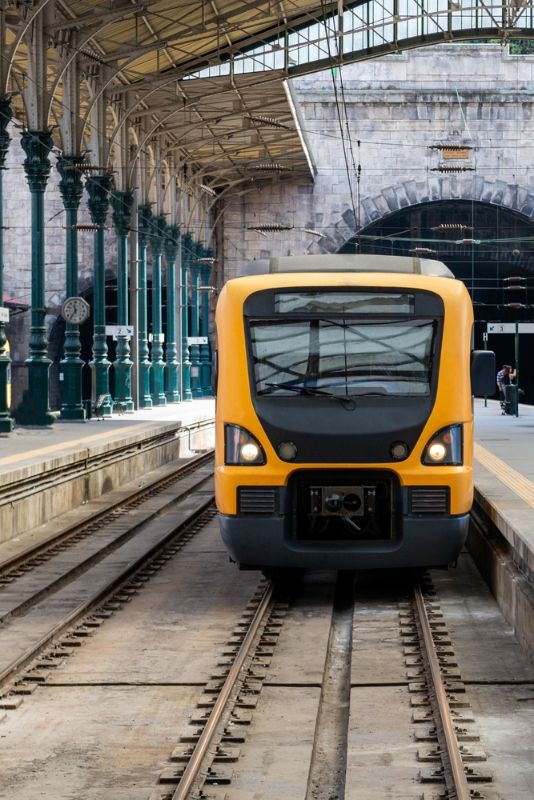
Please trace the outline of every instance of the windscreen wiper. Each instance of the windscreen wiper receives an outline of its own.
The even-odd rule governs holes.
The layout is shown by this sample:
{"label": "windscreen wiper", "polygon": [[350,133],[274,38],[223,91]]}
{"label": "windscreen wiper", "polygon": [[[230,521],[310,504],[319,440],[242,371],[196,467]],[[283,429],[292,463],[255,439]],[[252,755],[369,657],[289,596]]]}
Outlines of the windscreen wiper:
{"label": "windscreen wiper", "polygon": [[297,386],[292,384],[274,383],[269,382],[265,385],[270,388],[261,390],[258,394],[266,394],[274,392],[277,389],[285,389],[301,395],[312,396],[322,396],[339,401],[347,410],[352,410],[356,408],[356,403],[353,396],[345,395],[340,395],[314,387],[302,386]]}

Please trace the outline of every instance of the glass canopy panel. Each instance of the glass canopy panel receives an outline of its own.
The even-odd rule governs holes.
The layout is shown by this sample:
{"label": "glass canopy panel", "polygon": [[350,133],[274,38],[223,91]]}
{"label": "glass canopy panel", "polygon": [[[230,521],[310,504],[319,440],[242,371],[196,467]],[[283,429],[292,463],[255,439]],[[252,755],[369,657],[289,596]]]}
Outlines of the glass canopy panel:
{"label": "glass canopy panel", "polygon": [[[371,0],[369,2],[343,12],[342,26],[334,14],[323,22],[316,22],[279,36],[245,52],[234,55],[232,60],[234,73],[244,73],[286,68],[291,75],[291,68],[304,67],[328,59],[335,60],[339,53],[340,38],[344,56],[357,57],[357,53],[389,45],[401,49],[404,41],[416,38],[447,36],[449,32],[458,34],[493,30],[496,36],[502,34],[504,29],[509,36],[515,28],[524,31],[534,27],[533,4],[531,0],[517,0],[517,5],[507,5],[492,0],[385,0]],[[228,62],[193,73],[190,77],[215,77],[229,72]],[[342,30],[341,37],[336,34]]]}

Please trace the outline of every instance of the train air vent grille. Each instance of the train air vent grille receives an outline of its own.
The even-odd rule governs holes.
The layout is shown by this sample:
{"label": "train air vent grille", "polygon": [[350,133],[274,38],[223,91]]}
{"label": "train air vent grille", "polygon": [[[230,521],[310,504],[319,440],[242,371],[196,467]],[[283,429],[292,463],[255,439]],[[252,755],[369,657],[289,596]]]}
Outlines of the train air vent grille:
{"label": "train air vent grille", "polygon": [[444,515],[449,514],[449,487],[445,486],[441,487],[411,487],[410,492],[410,509],[409,513],[413,515]]}
{"label": "train air vent grille", "polygon": [[271,515],[277,513],[277,499],[278,493],[276,487],[238,487],[238,513],[242,514],[257,515]]}

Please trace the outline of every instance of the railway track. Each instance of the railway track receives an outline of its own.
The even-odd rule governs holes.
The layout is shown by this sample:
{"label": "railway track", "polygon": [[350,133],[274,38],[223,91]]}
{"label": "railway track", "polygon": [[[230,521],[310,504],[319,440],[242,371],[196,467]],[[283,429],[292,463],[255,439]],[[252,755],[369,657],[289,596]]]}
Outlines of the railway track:
{"label": "railway track", "polygon": [[[113,595],[125,590],[125,584],[138,574],[153,571],[188,540],[195,529],[195,521],[207,512],[213,517],[212,460],[210,453],[192,460],[147,485],[83,525],[77,524],[64,532],[37,553],[27,553],[24,559],[4,565],[0,594],[0,708],[11,708],[18,703],[17,697],[28,693],[31,686],[42,680],[42,664],[37,660],[44,650],[71,629],[76,631],[70,645],[89,633],[87,628],[75,630],[78,623]],[[93,618],[89,628],[99,625]]]}
{"label": "railway track", "polygon": [[122,496],[106,505],[103,509],[95,510],[89,519],[68,524],[43,542],[29,546],[27,550],[2,560],[0,564],[0,590],[6,585],[58,553],[67,545],[89,536],[106,525],[127,514],[147,499],[160,493],[201,466],[210,463],[213,457],[211,450],[210,452],[193,458],[177,466],[170,466],[163,470],[164,474],[148,482],[138,489],[130,492],[126,498]]}
{"label": "railway track", "polygon": [[[259,587],[247,608],[223,654],[222,669],[205,688],[197,711],[192,714],[193,733],[183,736],[171,756],[172,766],[164,770],[150,800],[232,800],[232,775],[239,770],[240,749],[253,742],[252,714],[257,706],[264,685],[269,686],[269,667],[285,616],[292,608],[286,601],[288,588],[269,582]],[[413,738],[417,743],[417,759],[425,765],[413,775],[421,789],[416,797],[426,800],[493,800],[496,796],[491,789],[492,776],[480,763],[485,756],[475,743],[480,740],[471,724],[473,720],[443,618],[434,597],[432,586],[426,583],[413,585],[410,597],[400,603],[399,632],[406,660],[406,676],[413,707]],[[358,584],[354,572],[339,573],[333,599],[331,623],[304,798],[308,800],[343,800],[346,796],[346,785],[351,695],[351,662],[358,659],[353,646],[354,610],[358,595]],[[241,732],[247,724],[251,728],[248,735]]]}
{"label": "railway track", "polygon": [[[481,740],[486,744],[488,729],[476,724],[468,696],[473,678],[472,663],[463,682],[459,664],[466,646],[454,647],[460,605],[455,599],[455,573],[436,575],[438,591],[449,588],[443,605],[428,577],[414,587],[406,577],[399,581],[348,573],[296,576],[288,580],[261,581],[247,604],[255,579],[254,573],[238,573],[223,556],[211,503],[210,465],[206,463],[169,489],[179,500],[169,503],[164,491],[150,498],[152,521],[147,526],[138,524],[147,507],[134,508],[132,524],[144,535],[129,538],[81,573],[0,625],[0,661],[9,651],[6,637],[17,637],[28,646],[22,659],[11,658],[0,698],[0,709],[12,709],[2,729],[16,730],[16,718],[55,733],[62,728],[73,696],[91,697],[90,741],[101,735],[103,725],[93,710],[96,697],[117,704],[120,691],[132,706],[136,692],[149,696],[145,740],[139,726],[132,738],[142,748],[146,760],[133,779],[124,745],[116,767],[124,766],[122,777],[104,778],[136,800],[296,800],[370,800],[388,796],[410,800],[525,800],[531,793],[507,793],[493,781],[495,745],[487,763]],[[531,683],[525,673],[516,676],[518,701],[525,707],[530,701]],[[106,717],[137,726],[129,705],[114,706]],[[143,594],[119,616],[115,616],[164,564],[169,566],[159,581],[151,582]],[[154,710],[168,705],[167,732],[152,724]],[[201,528],[203,536],[180,558],[173,557],[195,534]],[[36,693],[24,714],[15,711],[25,694]],[[40,641],[28,639],[43,622],[49,623]],[[83,764],[75,792],[86,794]],[[78,606],[66,608],[75,584]],[[134,651],[137,665],[131,673],[126,665]],[[8,586],[20,590],[27,573]],[[473,708],[480,713],[480,693],[475,695]],[[29,783],[16,798],[32,795]],[[51,752],[61,754],[61,746],[50,742]],[[63,613],[50,625],[53,608]],[[116,653],[124,630],[124,653]],[[37,567],[49,569],[55,557]],[[79,658],[68,658],[86,644]],[[444,620],[453,620],[452,636]],[[99,570],[103,589],[95,584]],[[60,720],[50,725],[51,712]],[[160,648],[167,656],[158,662]],[[98,662],[107,653],[104,668]]]}

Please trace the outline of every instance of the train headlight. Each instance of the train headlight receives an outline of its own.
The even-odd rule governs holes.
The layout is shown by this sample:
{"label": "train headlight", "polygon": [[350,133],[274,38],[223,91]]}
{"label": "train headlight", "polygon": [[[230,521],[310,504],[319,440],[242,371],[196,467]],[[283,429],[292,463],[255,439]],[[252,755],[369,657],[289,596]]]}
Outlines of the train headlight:
{"label": "train headlight", "polygon": [[240,451],[241,458],[248,463],[252,463],[257,460],[257,459],[260,454],[260,449],[257,445],[252,442],[249,442],[241,446]]}
{"label": "train headlight", "polygon": [[463,465],[463,429],[461,424],[449,426],[438,431],[427,444],[423,453],[422,462],[426,465]]}
{"label": "train headlight", "polygon": [[253,435],[247,430],[236,425],[225,424],[225,465],[255,466],[264,465],[266,461],[265,453],[261,445]]}

